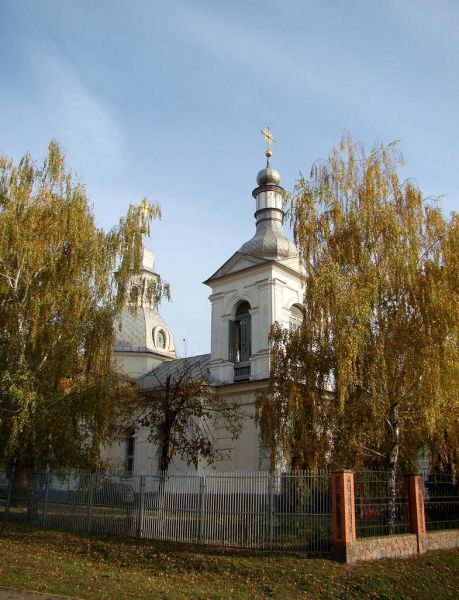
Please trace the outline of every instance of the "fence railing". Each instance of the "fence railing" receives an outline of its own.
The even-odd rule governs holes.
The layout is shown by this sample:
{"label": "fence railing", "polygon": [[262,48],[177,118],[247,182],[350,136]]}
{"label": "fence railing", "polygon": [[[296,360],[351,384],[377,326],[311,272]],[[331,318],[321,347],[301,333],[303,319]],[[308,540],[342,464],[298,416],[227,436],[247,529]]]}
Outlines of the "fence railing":
{"label": "fence railing", "polygon": [[390,472],[365,471],[363,472],[355,472],[354,479],[356,531],[357,537],[378,536],[410,532],[409,504],[407,490],[404,478],[392,478]]}
{"label": "fence railing", "polygon": [[[99,532],[156,539],[247,548],[301,550],[313,553],[332,553],[332,500],[337,521],[345,517],[340,504],[341,492],[332,497],[330,473],[305,471],[283,472],[190,472],[181,474],[135,473],[96,473],[74,470],[48,470],[33,472],[19,470],[5,478],[0,489],[0,521],[29,522],[39,526],[66,530]],[[348,518],[355,519],[356,538],[414,532],[413,509],[416,499],[408,496],[407,479],[400,477],[394,480],[388,472],[365,471],[350,473],[353,491]],[[459,528],[459,486],[449,474],[423,473],[426,530]],[[421,476],[416,476],[422,493]],[[335,541],[338,532],[334,523]]]}
{"label": "fence railing", "polygon": [[277,472],[233,473],[127,474],[111,475],[72,470],[34,473],[18,473],[11,481],[1,509],[4,521],[25,522],[58,529],[101,532],[157,539],[249,548],[300,550],[316,553],[331,553],[331,512],[330,477],[328,473],[306,472],[283,473]]}
{"label": "fence railing", "polygon": [[450,473],[437,473],[426,471],[423,474],[426,529],[429,530],[439,530],[459,528],[459,481],[455,481]]}

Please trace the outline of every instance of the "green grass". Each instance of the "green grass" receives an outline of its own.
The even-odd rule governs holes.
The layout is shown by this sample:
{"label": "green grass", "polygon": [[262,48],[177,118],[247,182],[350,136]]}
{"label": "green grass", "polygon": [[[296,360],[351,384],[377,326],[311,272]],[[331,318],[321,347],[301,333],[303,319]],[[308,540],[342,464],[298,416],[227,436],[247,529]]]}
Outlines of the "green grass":
{"label": "green grass", "polygon": [[459,597],[459,550],[437,551],[408,559],[374,561],[350,567],[322,558],[310,558],[300,554],[271,554],[266,552],[205,547],[100,535],[90,535],[37,529],[26,525],[0,524],[0,586],[56,593],[88,599],[108,599],[113,600],[169,598],[193,600],[210,598],[215,599],[273,598],[334,599],[372,598],[380,600],[396,599],[437,600]]}

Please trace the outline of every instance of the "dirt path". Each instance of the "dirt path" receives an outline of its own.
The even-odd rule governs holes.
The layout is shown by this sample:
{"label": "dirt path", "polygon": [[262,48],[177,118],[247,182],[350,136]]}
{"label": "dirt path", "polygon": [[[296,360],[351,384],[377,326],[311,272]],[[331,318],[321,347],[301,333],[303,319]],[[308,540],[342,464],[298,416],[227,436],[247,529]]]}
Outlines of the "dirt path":
{"label": "dirt path", "polygon": [[34,592],[30,592],[17,590],[13,590],[0,587],[0,600],[79,600],[75,597],[56,595],[52,595],[47,593]]}

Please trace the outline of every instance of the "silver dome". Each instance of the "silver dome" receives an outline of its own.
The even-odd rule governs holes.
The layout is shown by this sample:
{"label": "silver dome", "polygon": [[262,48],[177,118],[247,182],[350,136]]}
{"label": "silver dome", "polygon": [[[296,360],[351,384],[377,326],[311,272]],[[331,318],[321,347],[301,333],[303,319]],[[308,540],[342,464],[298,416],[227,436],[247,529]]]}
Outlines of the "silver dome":
{"label": "silver dome", "polygon": [[275,169],[271,168],[269,161],[265,169],[260,170],[257,176],[257,182],[258,186],[273,185],[279,185],[281,178],[279,172]]}
{"label": "silver dome", "polygon": [[[266,195],[255,214],[256,222],[256,231],[254,237],[241,246],[239,252],[257,257],[277,260],[297,257],[298,253],[295,243],[284,234],[282,225],[284,213],[277,200],[273,201],[273,196],[268,201]],[[280,186],[280,173],[271,167],[269,149],[266,153],[267,159],[266,167],[260,171],[257,176],[258,187],[252,193],[258,204],[258,196],[268,190],[262,188],[266,186],[276,186],[275,196],[284,191]]]}

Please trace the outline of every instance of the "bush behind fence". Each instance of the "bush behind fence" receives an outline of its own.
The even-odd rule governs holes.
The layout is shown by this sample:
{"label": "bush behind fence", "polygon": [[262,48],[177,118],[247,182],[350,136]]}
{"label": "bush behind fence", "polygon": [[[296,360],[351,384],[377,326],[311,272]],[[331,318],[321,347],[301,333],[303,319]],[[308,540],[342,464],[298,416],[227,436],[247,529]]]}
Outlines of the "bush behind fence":
{"label": "bush behind fence", "polygon": [[368,537],[407,533],[410,533],[410,521],[408,492],[404,477],[398,477],[393,481],[389,472],[379,471],[358,471],[354,473],[356,537]]}
{"label": "bush behind fence", "polygon": [[423,474],[426,525],[427,529],[432,531],[436,530],[455,529],[459,529],[459,480],[455,481],[450,473],[437,473],[424,470]]}

